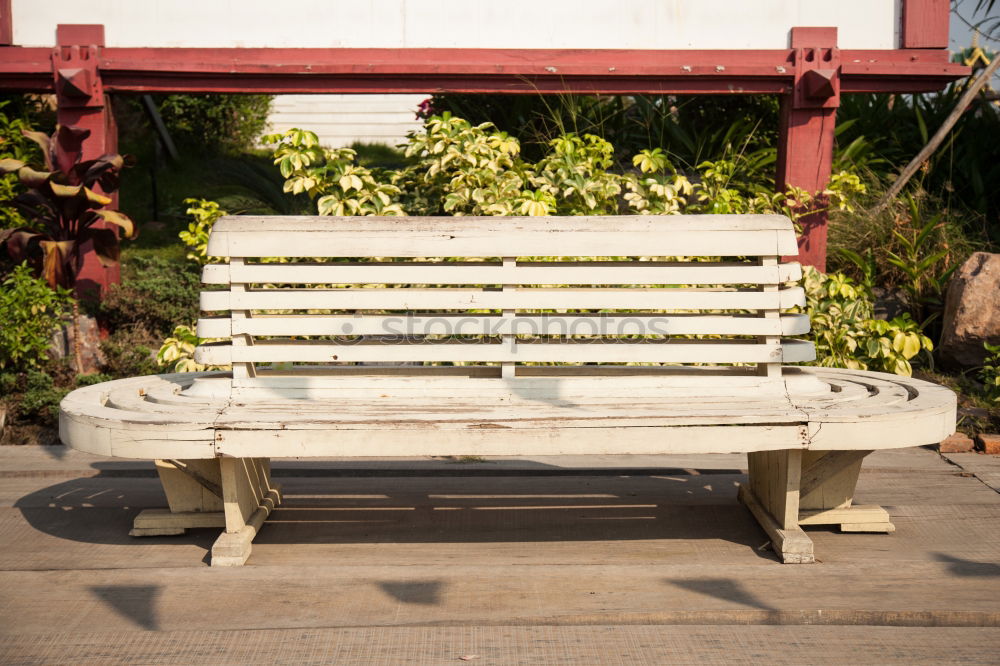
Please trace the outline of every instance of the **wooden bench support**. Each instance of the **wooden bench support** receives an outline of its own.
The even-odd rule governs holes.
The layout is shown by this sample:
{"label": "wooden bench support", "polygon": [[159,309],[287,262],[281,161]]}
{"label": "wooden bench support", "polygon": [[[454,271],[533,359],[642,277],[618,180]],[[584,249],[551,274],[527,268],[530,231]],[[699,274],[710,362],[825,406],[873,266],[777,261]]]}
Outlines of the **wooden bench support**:
{"label": "wooden bench support", "polygon": [[253,539],[270,513],[281,501],[280,488],[271,481],[269,458],[217,458],[200,460],[156,460],[156,467],[167,498],[169,509],[151,509],[142,511],[135,519],[130,534],[134,536],[158,536],[183,534],[187,529],[221,527],[226,529],[213,545],[211,562],[213,566],[241,566],[249,556]]}
{"label": "wooden bench support", "polygon": [[843,508],[824,510],[805,510],[800,512],[799,525],[839,525],[841,532],[861,532],[890,533],[895,531],[895,527],[890,521],[889,514],[884,508],[874,505],[861,505]]}
{"label": "wooden bench support", "polygon": [[812,542],[800,526],[838,525],[843,532],[867,532],[890,533],[896,530],[884,508],[872,505],[853,506],[852,502],[863,458],[872,451],[816,451],[787,450],[783,451],[752,452],[748,454],[749,478],[747,484],[739,487],[739,500],[745,504],[771,539],[772,548],[786,564],[814,562]]}
{"label": "wooden bench support", "polygon": [[219,458],[220,463],[226,531],[213,544],[211,555],[211,566],[242,566],[251,553],[251,544],[269,514],[281,501],[280,489],[270,481],[270,461],[266,458]]}
{"label": "wooden bench support", "polygon": [[744,503],[770,538],[772,550],[781,558],[783,563],[811,563],[815,561],[813,553],[813,543],[799,526],[782,527],[746,485],[739,485],[738,499]]}
{"label": "wooden bench support", "polygon": [[800,486],[799,525],[838,525],[843,532],[867,532],[890,533],[895,530],[887,511],[877,506],[852,506],[853,498],[863,459],[873,451],[867,450],[848,451],[805,451],[802,455],[802,469]]}
{"label": "wooden bench support", "polygon": [[188,529],[225,527],[225,518],[223,512],[173,512],[168,509],[149,509],[143,511],[135,518],[130,536],[163,536],[183,534]]}
{"label": "wooden bench support", "polygon": [[802,450],[774,451],[752,452],[748,454],[749,470],[748,483],[740,486],[738,497],[748,508],[771,539],[772,550],[786,563],[814,563],[813,542],[798,525],[799,507],[799,490]]}
{"label": "wooden bench support", "polygon": [[166,496],[169,509],[155,509],[142,511],[134,521],[130,536],[158,536],[183,534],[187,529],[209,527],[224,527],[220,469],[218,459],[197,460],[156,460],[155,465]]}

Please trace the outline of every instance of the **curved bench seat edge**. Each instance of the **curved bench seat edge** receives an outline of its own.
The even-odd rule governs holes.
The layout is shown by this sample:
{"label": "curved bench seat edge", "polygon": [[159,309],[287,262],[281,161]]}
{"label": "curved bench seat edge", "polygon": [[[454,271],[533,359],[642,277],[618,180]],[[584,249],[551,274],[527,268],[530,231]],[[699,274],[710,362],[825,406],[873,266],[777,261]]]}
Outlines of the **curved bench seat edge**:
{"label": "curved bench seat edge", "polygon": [[954,432],[957,399],[951,390],[929,382],[882,373],[810,367],[797,369],[831,379],[860,382],[878,380],[901,384],[917,397],[889,409],[797,406],[799,415],[774,422],[717,424],[645,425],[640,422],[613,425],[587,424],[517,427],[487,423],[443,429],[418,424],[381,428],[303,422],[290,424],[278,423],[225,424],[215,421],[188,421],[182,412],[176,417],[115,410],[102,405],[110,391],[123,385],[141,392],[147,385],[182,384],[217,373],[183,373],[117,380],[75,390],[60,403],[60,438],[69,447],[97,455],[138,459],[203,459],[219,457],[393,457],[459,455],[503,456],[507,455],[725,453],[791,449],[830,450],[866,450],[935,444]]}

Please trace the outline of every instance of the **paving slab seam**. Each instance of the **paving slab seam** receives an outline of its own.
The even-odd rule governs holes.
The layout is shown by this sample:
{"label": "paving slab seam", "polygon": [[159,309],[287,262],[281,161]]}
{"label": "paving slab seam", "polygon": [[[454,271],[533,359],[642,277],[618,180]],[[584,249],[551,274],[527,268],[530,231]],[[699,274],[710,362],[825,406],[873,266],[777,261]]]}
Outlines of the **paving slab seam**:
{"label": "paving slab seam", "polygon": [[[482,626],[594,626],[617,625],[673,626],[820,626],[909,627],[1000,628],[1000,613],[980,611],[897,611],[857,610],[800,610],[796,611],[747,609],[743,610],[645,612],[513,618],[498,621],[482,620],[468,623],[442,622],[416,622],[412,626],[465,626],[470,623]],[[404,623],[384,626],[411,626]]]}
{"label": "paving slab seam", "polygon": [[995,485],[981,475],[980,471],[975,469],[970,469],[962,464],[961,460],[957,460],[953,458],[948,454],[940,454],[940,457],[949,464],[962,470],[963,475],[971,476],[975,478],[980,482],[995,492],[1000,494],[1000,486]]}
{"label": "paving slab seam", "polygon": [[[605,626],[744,626],[749,627],[780,626],[795,627],[818,626],[923,628],[1000,628],[1000,613],[977,611],[888,611],[866,610],[744,610],[724,610],[625,612],[514,617],[501,619],[471,617],[467,621],[439,620],[408,622],[376,622],[361,624],[284,624],[279,627],[247,625],[241,627],[212,629],[216,631],[254,631],[278,629],[288,631],[421,628],[458,628],[475,626],[492,627],[582,627]],[[0,631],[0,638],[37,635],[44,632],[19,631],[15,633]],[[186,633],[186,629],[157,629],[157,633],[170,634]],[[62,633],[87,635],[93,632],[68,630]]]}
{"label": "paving slab seam", "polygon": [[218,631],[95,633],[83,636],[54,633],[49,636],[12,639],[0,644],[0,662],[30,665],[55,663],[148,664],[321,664],[364,664],[457,663],[464,659],[483,666],[498,664],[607,664],[613,666],[658,666],[665,663],[693,663],[724,666],[765,663],[775,665],[880,663],[891,664],[992,664],[1000,635],[992,629],[822,628],[751,628],[687,627],[671,630],[656,626],[544,627],[503,628],[472,626],[461,628],[420,627],[393,629]]}

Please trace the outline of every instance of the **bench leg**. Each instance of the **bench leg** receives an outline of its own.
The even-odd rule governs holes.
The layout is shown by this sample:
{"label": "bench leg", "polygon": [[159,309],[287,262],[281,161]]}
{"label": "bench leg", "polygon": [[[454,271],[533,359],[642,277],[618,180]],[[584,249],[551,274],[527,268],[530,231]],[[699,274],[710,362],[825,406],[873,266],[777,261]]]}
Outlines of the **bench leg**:
{"label": "bench leg", "polygon": [[155,465],[167,499],[168,509],[143,510],[135,519],[130,536],[154,536],[183,534],[188,528],[211,527],[225,527],[223,510],[220,467],[217,459],[198,460],[156,460]]}
{"label": "bench leg", "polygon": [[251,553],[251,543],[269,514],[281,501],[280,489],[271,482],[269,458],[219,458],[225,521],[225,530],[212,546],[211,557],[211,566],[242,566]]}
{"label": "bench leg", "polygon": [[853,498],[863,458],[872,451],[807,451],[803,453],[799,513],[799,525],[838,525],[843,532],[872,532],[889,533],[895,530],[887,511],[881,507],[870,505],[853,505]]}
{"label": "bench leg", "polygon": [[747,507],[770,538],[772,548],[784,563],[814,563],[813,543],[799,526],[799,491],[802,451],[798,450],[752,452],[748,454],[749,468],[748,484],[740,484],[738,497]]}

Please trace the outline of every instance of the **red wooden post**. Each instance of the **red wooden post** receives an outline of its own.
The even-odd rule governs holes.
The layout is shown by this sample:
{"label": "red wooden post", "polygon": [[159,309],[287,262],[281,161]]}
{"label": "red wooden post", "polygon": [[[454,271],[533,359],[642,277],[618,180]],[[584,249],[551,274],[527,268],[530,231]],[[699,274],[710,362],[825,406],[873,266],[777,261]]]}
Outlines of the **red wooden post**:
{"label": "red wooden post", "polygon": [[0,46],[5,46],[13,44],[13,25],[11,11],[11,0],[0,0]]}
{"label": "red wooden post", "polygon": [[[117,130],[109,101],[105,95],[100,71],[98,67],[100,50],[104,45],[104,25],[57,25],[57,44],[52,53],[52,68],[57,101],[57,124],[64,126],[74,126],[90,130],[90,135],[83,144],[82,160],[94,159],[110,152],[117,152]],[[83,267],[77,276],[76,291],[78,296],[94,295],[96,291],[103,294],[109,285],[120,282],[119,266],[107,267],[102,266],[89,243],[84,245]],[[111,193],[112,207],[117,207],[117,193]],[[114,225],[105,224],[102,226],[118,231]]]}
{"label": "red wooden post", "polygon": [[[776,181],[778,187],[796,186],[812,193],[822,192],[828,183],[831,171],[836,120],[836,109],[839,105],[840,85],[840,53],[836,46],[837,28],[798,28],[792,28],[791,43],[795,60],[794,82],[790,92],[782,97]],[[799,239],[799,261],[804,265],[811,265],[822,271],[826,268],[827,225],[828,217],[825,209],[799,218],[803,232]],[[824,207],[826,203],[823,197],[817,197],[817,207]]]}
{"label": "red wooden post", "polygon": [[949,20],[950,4],[949,0],[904,0],[902,7],[901,48],[947,48],[949,40]]}

